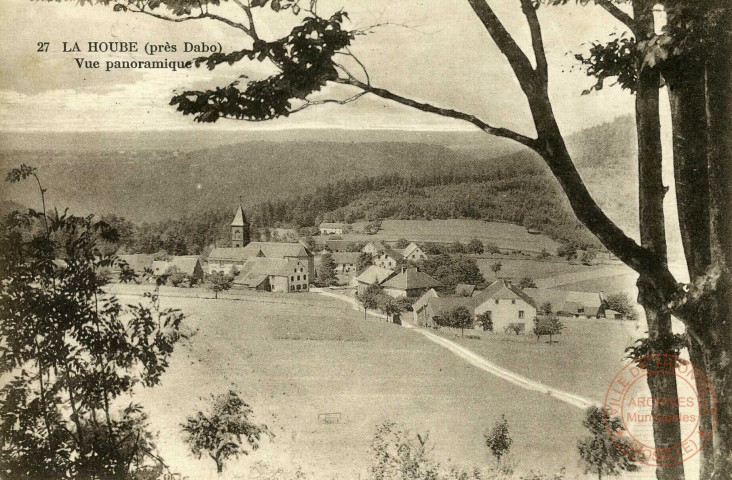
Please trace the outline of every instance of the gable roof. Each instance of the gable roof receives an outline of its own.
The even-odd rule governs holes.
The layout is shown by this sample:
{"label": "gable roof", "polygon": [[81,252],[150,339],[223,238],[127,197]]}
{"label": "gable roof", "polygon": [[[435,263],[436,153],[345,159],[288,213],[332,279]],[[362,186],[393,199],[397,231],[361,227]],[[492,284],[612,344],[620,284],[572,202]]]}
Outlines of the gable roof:
{"label": "gable roof", "polygon": [[214,248],[207,259],[210,261],[230,261],[243,262],[252,257],[282,258],[291,257],[296,257],[300,258],[312,255],[305,245],[298,243],[264,242],[252,242],[242,248],[233,247],[223,248]]}
{"label": "gable roof", "polygon": [[337,265],[347,264],[351,264],[356,265],[361,254],[360,252],[336,252],[331,254],[334,261]]}
{"label": "gable roof", "polygon": [[394,276],[395,272],[392,270],[372,265],[354,279],[356,282],[366,284],[371,284],[375,283],[380,284],[386,280]]}
{"label": "gable roof", "polygon": [[200,261],[198,256],[173,256],[170,260],[164,261],[161,260],[152,262],[152,266],[153,274],[158,276],[166,274],[170,268],[174,268],[181,272],[191,277],[195,272],[197,266],[200,266]]}
{"label": "gable roof", "polygon": [[338,222],[323,222],[318,226],[321,228],[344,228],[350,224]]}
{"label": "gable roof", "polygon": [[468,284],[457,284],[455,287],[455,293],[457,296],[470,297],[474,295],[476,290],[476,286]]}
{"label": "gable roof", "polygon": [[382,251],[386,249],[386,246],[380,241],[369,241],[364,247],[362,250],[364,250],[370,245],[377,251]]}
{"label": "gable roof", "polygon": [[415,312],[419,312],[420,311],[427,306],[428,303],[431,298],[440,297],[439,293],[435,289],[431,288],[426,292],[414,303],[412,307]]}
{"label": "gable roof", "polygon": [[420,247],[414,243],[410,243],[407,247],[403,249],[402,254],[405,257],[407,257],[414,252],[414,251],[419,250],[421,251]]}
{"label": "gable roof", "polygon": [[247,225],[245,214],[244,215],[243,209],[240,204],[235,214],[235,216],[231,224],[231,226],[237,226],[242,227],[246,225]]}
{"label": "gable roof", "polygon": [[381,252],[381,254],[390,257],[395,260],[400,260],[404,258],[404,257],[401,252],[390,247],[385,246]]}
{"label": "gable roof", "polygon": [[477,305],[474,298],[464,297],[432,297],[428,299],[427,305],[430,315],[435,316],[439,316],[447,314],[456,308],[461,307],[467,308],[472,316],[475,314],[475,309]]}
{"label": "gable roof", "polygon": [[517,287],[503,279],[499,279],[491,284],[486,289],[479,293],[474,298],[478,301],[477,306],[489,300],[502,299],[512,299],[519,298],[535,308],[537,308],[536,301],[529,295]]}
{"label": "gable roof", "polygon": [[[127,265],[131,268],[138,274],[142,274],[146,268],[152,268],[153,260],[153,256],[145,254],[128,254],[126,255],[118,255],[118,259],[127,263]],[[116,262],[113,270],[121,270],[119,266],[118,262]]]}
{"label": "gable roof", "polygon": [[533,298],[539,306],[545,303],[551,303],[553,312],[577,313],[577,307],[580,306],[588,313],[595,314],[603,305],[602,295],[597,292],[583,292],[536,288],[528,288],[524,291]]}
{"label": "gable roof", "polygon": [[303,263],[295,259],[268,258],[262,257],[253,257],[248,259],[242,267],[239,275],[243,277],[260,275],[271,276],[290,276],[295,273],[295,269],[306,268]]}
{"label": "gable roof", "polygon": [[415,268],[408,268],[383,284],[384,288],[392,288],[401,290],[426,289],[437,287],[442,287],[442,284],[430,276],[424,273],[419,271]]}

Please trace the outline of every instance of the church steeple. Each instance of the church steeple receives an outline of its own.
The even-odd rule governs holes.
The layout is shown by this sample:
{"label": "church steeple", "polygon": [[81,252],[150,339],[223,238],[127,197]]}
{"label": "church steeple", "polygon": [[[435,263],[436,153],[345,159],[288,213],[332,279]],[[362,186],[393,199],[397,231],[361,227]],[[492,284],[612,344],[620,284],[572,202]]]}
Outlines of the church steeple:
{"label": "church steeple", "polygon": [[245,216],[242,206],[240,205],[237,210],[234,218],[231,224],[231,247],[246,247],[250,242],[250,225]]}

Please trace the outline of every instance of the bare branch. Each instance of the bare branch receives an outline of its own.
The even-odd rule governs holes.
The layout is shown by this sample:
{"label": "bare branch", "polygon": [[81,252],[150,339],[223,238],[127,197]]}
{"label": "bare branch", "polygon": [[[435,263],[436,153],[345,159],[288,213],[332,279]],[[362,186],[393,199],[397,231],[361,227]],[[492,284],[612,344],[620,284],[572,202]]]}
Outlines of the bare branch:
{"label": "bare branch", "polygon": [[604,9],[619,21],[627,26],[633,33],[637,35],[636,28],[636,23],[634,19],[628,14],[622,10],[611,0],[595,0],[595,3],[600,6]]}
{"label": "bare branch", "polygon": [[508,129],[500,127],[495,127],[481,120],[473,115],[451,109],[437,107],[430,104],[419,102],[396,94],[382,88],[377,88],[359,81],[352,77],[348,79],[340,79],[336,80],[337,83],[354,86],[359,88],[367,92],[378,96],[424,112],[436,114],[441,116],[465,121],[474,125],[489,134],[513,140],[532,149],[536,149],[536,139],[531,138]]}
{"label": "bare branch", "polygon": [[136,9],[132,9],[125,5],[124,5],[129,12],[147,15],[162,20],[177,23],[193,20],[209,19],[221,22],[244,32],[253,38],[251,30],[242,24],[218,15],[209,13],[202,13],[196,16],[178,17],[170,17],[145,10],[140,8]]}
{"label": "bare branch", "polygon": [[542,85],[546,86],[548,83],[548,65],[542,35],[540,23],[537,16],[536,9],[533,4],[532,0],[521,0],[522,10],[526,18],[529,25],[533,51],[536,63],[536,72]]}

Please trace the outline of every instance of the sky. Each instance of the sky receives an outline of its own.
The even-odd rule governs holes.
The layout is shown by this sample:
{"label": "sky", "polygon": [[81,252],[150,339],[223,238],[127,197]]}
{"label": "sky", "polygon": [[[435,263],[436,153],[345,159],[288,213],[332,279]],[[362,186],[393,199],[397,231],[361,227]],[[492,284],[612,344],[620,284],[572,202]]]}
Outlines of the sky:
{"label": "sky", "polygon": [[[226,85],[243,74],[253,79],[268,73],[262,64],[244,62],[210,71],[204,68],[173,72],[164,71],[80,70],[73,57],[95,60],[118,59],[150,60],[145,54],[118,56],[108,54],[62,53],[60,42],[129,41],[177,44],[181,51],[184,42],[220,42],[225,52],[248,46],[248,39],[227,25],[211,20],[170,23],[138,14],[113,12],[108,6],[77,6],[75,2],[55,2],[20,0],[3,0],[0,4],[3,27],[0,54],[4,60],[0,75],[0,131],[69,131],[190,129],[195,128],[246,129],[317,128],[440,130],[471,129],[470,125],[409,109],[369,95],[345,106],[333,105],[320,106],[274,122],[256,123],[226,120],[211,126],[193,124],[192,117],[183,117],[167,104],[175,90]],[[526,102],[509,67],[465,0],[320,0],[319,14],[342,8],[350,14],[350,29],[385,23],[356,40],[352,49],[368,68],[373,84],[415,99],[472,113],[487,121],[531,134],[533,129]],[[610,33],[623,27],[597,6],[567,6],[539,10],[550,66],[550,92],[561,128],[568,133],[632,112],[632,97],[616,87],[584,96],[579,94],[593,82],[575,67],[571,53],[585,50],[589,41],[606,39]],[[528,31],[517,0],[491,0],[492,6],[522,47],[528,52]],[[297,19],[291,15],[261,11],[256,19],[260,35],[268,40],[280,37]],[[323,92],[331,98],[346,98],[350,93],[333,86]],[[241,14],[227,3],[218,12],[236,19]],[[181,61],[196,55],[180,53],[163,56]],[[49,52],[37,53],[38,42],[50,42]]]}

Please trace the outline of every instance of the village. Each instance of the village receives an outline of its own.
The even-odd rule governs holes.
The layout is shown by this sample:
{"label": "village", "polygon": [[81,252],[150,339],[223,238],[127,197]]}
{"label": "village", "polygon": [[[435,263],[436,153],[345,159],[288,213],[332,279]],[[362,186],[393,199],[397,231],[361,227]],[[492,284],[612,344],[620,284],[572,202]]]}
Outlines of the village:
{"label": "village", "polygon": [[[137,273],[137,281],[150,281],[163,285],[212,289],[215,293],[245,291],[283,293],[328,292],[361,308],[365,314],[380,312],[388,321],[400,324],[405,321],[417,326],[431,328],[450,327],[481,332],[514,335],[559,335],[564,327],[557,318],[632,320],[636,317],[628,302],[610,301],[602,291],[576,291],[557,288],[539,288],[530,277],[514,278],[499,276],[500,261],[491,264],[496,280],[475,282],[475,272],[461,278],[459,273],[451,276],[451,284],[445,284],[424,271],[424,266],[442,254],[429,255],[419,243],[401,239],[395,242],[376,240],[362,242],[343,240],[342,236],[352,231],[353,226],[346,223],[324,222],[319,225],[317,235],[296,241],[251,241],[250,226],[243,208],[239,205],[230,224],[229,246],[215,246],[205,258],[196,255],[174,256],[165,255],[121,254],[111,277],[119,281],[121,270],[129,268]],[[466,251],[484,253],[484,245],[479,239],[473,239]],[[551,255],[544,250],[538,256],[545,259]],[[493,246],[494,251],[499,259],[501,252]]]}

